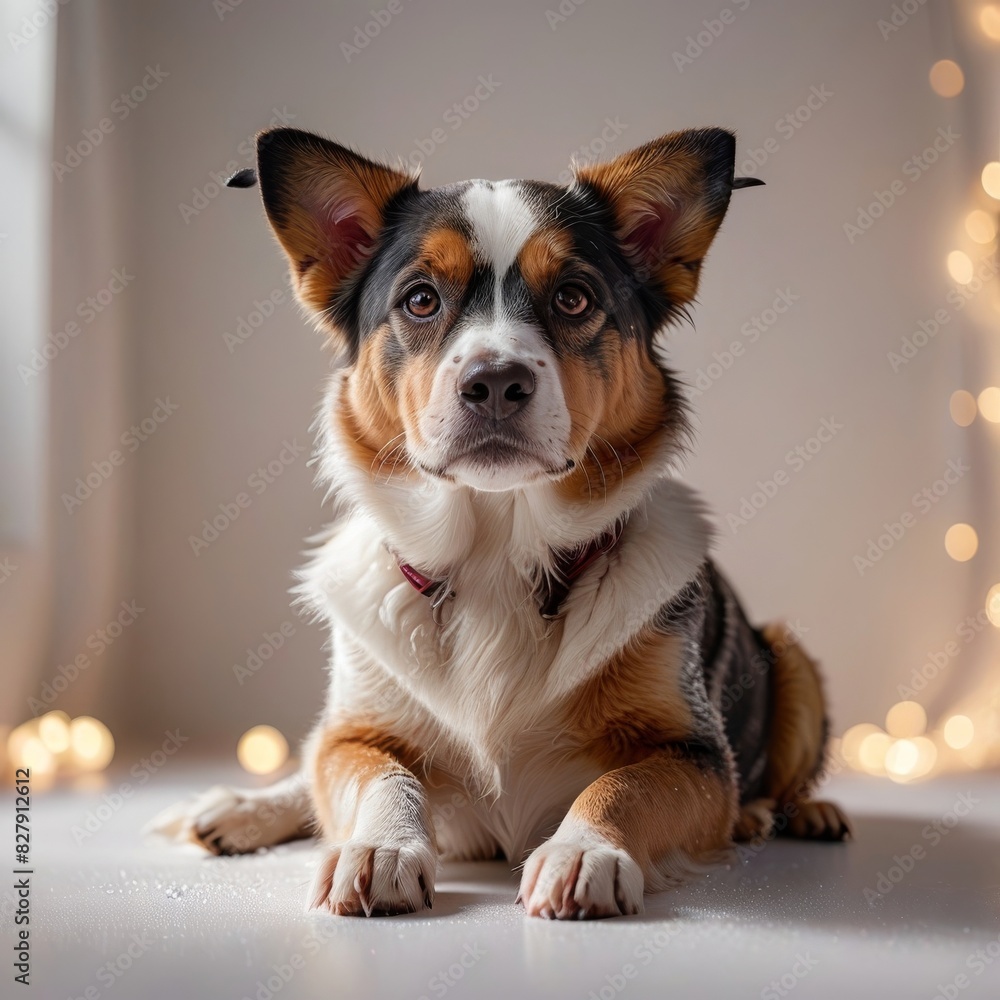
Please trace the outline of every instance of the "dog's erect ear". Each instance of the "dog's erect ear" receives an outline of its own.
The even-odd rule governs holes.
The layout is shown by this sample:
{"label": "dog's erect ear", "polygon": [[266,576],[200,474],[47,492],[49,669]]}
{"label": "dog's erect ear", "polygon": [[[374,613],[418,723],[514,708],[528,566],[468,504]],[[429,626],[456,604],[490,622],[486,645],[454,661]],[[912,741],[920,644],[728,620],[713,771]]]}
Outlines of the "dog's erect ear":
{"label": "dog's erect ear", "polygon": [[576,183],[592,190],[612,208],[619,240],[640,281],[652,286],[677,306],[691,302],[697,290],[700,265],[724,217],[734,185],[734,173],[735,139],[732,133],[718,127],[671,133],[606,163],[582,166],[575,169]]}
{"label": "dog's erect ear", "polygon": [[417,187],[415,177],[369,160],[333,142],[296,129],[278,128],[257,135],[257,176],[267,217],[290,262],[292,283],[301,302],[315,313],[331,332],[336,332],[344,319],[344,301],[378,237],[387,204],[405,189]]}

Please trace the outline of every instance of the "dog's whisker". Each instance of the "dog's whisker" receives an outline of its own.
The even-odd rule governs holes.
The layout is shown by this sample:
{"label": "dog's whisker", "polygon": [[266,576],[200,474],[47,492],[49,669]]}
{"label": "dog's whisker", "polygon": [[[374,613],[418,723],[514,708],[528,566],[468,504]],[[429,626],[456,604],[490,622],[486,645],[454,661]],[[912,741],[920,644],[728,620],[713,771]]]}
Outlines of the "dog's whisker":
{"label": "dog's whisker", "polygon": [[[374,478],[375,483],[379,482],[378,476],[382,473],[392,456],[398,452],[399,448],[397,447],[381,462]],[[386,485],[391,482],[398,460],[385,472],[385,477],[381,481],[381,485]]]}
{"label": "dog's whisker", "polygon": [[[386,450],[390,448],[401,438],[405,438],[405,431],[396,435],[383,445],[374,456],[369,470],[370,474],[378,474],[374,471],[377,462],[380,468],[382,463],[379,462],[380,457]],[[386,460],[382,458],[382,462]]]}

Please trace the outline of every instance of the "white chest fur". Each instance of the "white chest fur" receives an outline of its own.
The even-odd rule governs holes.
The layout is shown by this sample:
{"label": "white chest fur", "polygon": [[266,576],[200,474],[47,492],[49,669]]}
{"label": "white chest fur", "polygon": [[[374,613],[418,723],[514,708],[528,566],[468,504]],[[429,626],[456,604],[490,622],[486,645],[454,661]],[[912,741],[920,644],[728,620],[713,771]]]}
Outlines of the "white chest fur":
{"label": "white chest fur", "polygon": [[338,521],[302,575],[302,595],[332,627],[334,643],[328,715],[374,717],[421,745],[442,742],[461,748],[469,763],[469,779],[496,797],[519,775],[530,775],[531,768],[517,763],[518,754],[532,742],[558,749],[558,705],[634,636],[695,574],[706,556],[709,530],[696,495],[676,480],[661,480],[632,514],[616,549],[600,558],[574,583],[559,620],[548,624],[541,618],[526,567],[524,546],[517,543],[526,514],[513,503],[466,508],[464,521],[488,519],[485,525],[464,524],[461,559],[451,550],[448,567],[428,567],[444,574],[456,593],[450,623],[443,629],[433,623],[429,601],[407,583],[386,546],[387,533],[373,518],[357,512]]}

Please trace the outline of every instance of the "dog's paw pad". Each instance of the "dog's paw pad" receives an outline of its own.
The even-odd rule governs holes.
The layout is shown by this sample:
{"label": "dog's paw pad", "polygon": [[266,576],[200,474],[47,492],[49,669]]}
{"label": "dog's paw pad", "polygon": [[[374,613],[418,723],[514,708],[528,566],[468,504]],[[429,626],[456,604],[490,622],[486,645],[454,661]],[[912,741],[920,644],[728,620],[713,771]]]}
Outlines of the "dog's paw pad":
{"label": "dog's paw pad", "polygon": [[432,907],[436,859],[429,842],[417,841],[383,846],[354,841],[327,850],[316,873],[310,893],[308,908],[326,910],[336,915],[352,916],[395,915]]}
{"label": "dog's paw pad", "polygon": [[642,873],[635,861],[626,852],[610,846],[584,845],[566,841],[548,841],[532,852],[525,864],[519,895],[528,915],[552,919],[586,919],[631,914],[642,912],[644,881]]}

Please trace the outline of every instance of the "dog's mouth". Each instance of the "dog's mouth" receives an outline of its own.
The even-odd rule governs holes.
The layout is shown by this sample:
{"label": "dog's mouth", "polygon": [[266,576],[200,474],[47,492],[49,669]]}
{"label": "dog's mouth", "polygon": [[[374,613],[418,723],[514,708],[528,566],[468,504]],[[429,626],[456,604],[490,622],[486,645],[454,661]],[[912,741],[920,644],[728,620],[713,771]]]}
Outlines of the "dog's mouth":
{"label": "dog's mouth", "polygon": [[547,456],[529,442],[509,437],[492,436],[473,441],[458,442],[440,463],[433,466],[417,462],[419,468],[432,477],[478,485],[488,482],[491,489],[515,488],[535,480],[545,478],[559,478],[569,473],[577,464],[571,459],[554,464],[551,456]]}

